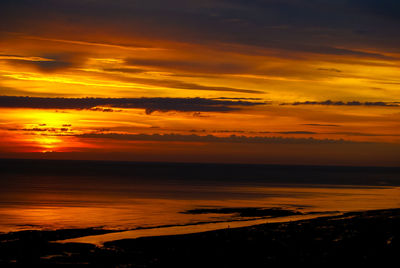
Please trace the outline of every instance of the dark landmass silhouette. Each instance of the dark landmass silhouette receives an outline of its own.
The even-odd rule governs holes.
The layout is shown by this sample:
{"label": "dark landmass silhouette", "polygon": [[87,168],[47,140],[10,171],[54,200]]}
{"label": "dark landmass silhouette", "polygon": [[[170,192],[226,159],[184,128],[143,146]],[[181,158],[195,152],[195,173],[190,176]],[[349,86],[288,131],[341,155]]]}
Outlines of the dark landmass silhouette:
{"label": "dark landmass silhouette", "polygon": [[303,215],[304,213],[297,211],[279,208],[271,208],[249,207],[240,207],[238,208],[199,208],[195,209],[187,210],[181,213],[188,214],[206,214],[210,213],[223,214],[236,214],[241,217],[280,217],[296,215]]}

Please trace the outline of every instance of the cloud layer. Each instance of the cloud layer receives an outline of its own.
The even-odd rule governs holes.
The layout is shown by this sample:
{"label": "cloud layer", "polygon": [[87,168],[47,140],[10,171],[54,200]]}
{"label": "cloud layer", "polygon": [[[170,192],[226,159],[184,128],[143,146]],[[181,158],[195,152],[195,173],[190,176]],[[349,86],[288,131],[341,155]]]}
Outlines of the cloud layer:
{"label": "cloud layer", "polygon": [[[400,3],[396,0],[347,0],[325,1],[273,0],[252,1],[234,0],[196,0],[186,1],[180,0],[162,1],[158,0],[136,1],[115,0],[81,1],[75,0],[65,1],[43,0],[31,1],[25,0],[19,1],[3,0],[0,15],[2,19],[0,30],[17,32],[23,30],[33,33],[39,30],[56,33],[70,31],[79,23],[81,28],[79,34],[95,35],[89,31],[95,27],[101,27],[110,34],[116,28],[121,35],[133,35],[150,38],[157,34],[157,38],[202,43],[210,41],[223,42],[333,55],[351,55],[359,57],[386,58],[389,56],[374,52],[356,49],[365,45],[376,47],[398,52],[400,38],[398,34],[400,19]],[[61,23],[70,23],[71,27],[54,27]],[[48,21],[54,21],[49,25]],[[346,48],[348,46],[356,48]]]}
{"label": "cloud layer", "polygon": [[145,109],[147,114],[157,111],[165,112],[169,111],[192,112],[228,112],[242,109],[244,107],[248,107],[266,104],[262,102],[254,102],[239,100],[223,100],[200,98],[59,98],[4,96],[0,96],[0,107],[9,108],[28,108],[51,109],[95,109],[99,106],[103,107],[118,108],[134,108]]}
{"label": "cloud layer", "polygon": [[283,105],[291,105],[295,106],[300,105],[317,105],[338,106],[372,106],[391,107],[400,107],[399,103],[391,102],[380,102],[382,101],[376,102],[369,102],[351,101],[347,102],[341,101],[335,101],[328,100],[324,101],[308,101],[302,102],[284,103],[280,104]]}
{"label": "cloud layer", "polygon": [[321,144],[354,143],[359,143],[357,142],[347,141],[340,139],[325,139],[303,138],[266,137],[258,136],[243,136],[231,135],[227,137],[221,137],[210,135],[203,136],[192,134],[193,135],[170,134],[130,134],[108,133],[90,133],[88,134],[84,134],[78,135],[78,137],[96,139],[109,139],[127,141],[166,141],[189,142],[208,142],[229,143],[274,144]]}

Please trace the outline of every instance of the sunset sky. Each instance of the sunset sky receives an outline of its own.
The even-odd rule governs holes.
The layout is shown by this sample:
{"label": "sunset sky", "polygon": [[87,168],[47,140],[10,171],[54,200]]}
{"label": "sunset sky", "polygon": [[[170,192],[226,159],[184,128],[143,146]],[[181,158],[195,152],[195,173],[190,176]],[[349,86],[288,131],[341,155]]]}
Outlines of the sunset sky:
{"label": "sunset sky", "polygon": [[315,0],[311,1],[289,0],[181,0],[56,0],[1,0],[0,6],[0,158],[34,158],[238,163],[400,166],[400,2],[396,0]]}

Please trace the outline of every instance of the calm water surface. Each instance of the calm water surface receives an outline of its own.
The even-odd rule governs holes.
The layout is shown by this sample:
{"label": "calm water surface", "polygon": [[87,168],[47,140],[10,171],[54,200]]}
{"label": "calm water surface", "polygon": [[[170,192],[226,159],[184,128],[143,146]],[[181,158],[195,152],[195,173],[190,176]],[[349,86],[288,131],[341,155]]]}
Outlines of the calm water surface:
{"label": "calm water surface", "polygon": [[190,209],[216,207],[278,207],[306,212],[349,211],[400,207],[400,173],[398,169],[368,168],[265,166],[211,165],[189,164],[168,164],[92,162],[0,160],[0,232],[33,229],[48,229],[94,227],[122,229],[168,225],[177,225],[201,222],[220,221],[240,219],[236,214],[203,214],[195,215],[181,213]]}

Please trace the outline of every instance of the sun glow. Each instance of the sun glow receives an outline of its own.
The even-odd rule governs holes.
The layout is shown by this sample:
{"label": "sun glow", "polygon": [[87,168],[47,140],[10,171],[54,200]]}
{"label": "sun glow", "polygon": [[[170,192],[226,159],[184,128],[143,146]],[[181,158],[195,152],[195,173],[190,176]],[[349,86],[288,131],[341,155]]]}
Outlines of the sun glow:
{"label": "sun glow", "polygon": [[48,152],[52,152],[57,151],[57,147],[58,149],[63,140],[55,137],[51,137],[41,135],[36,137],[32,140],[35,142],[42,148],[43,148],[43,153]]}

